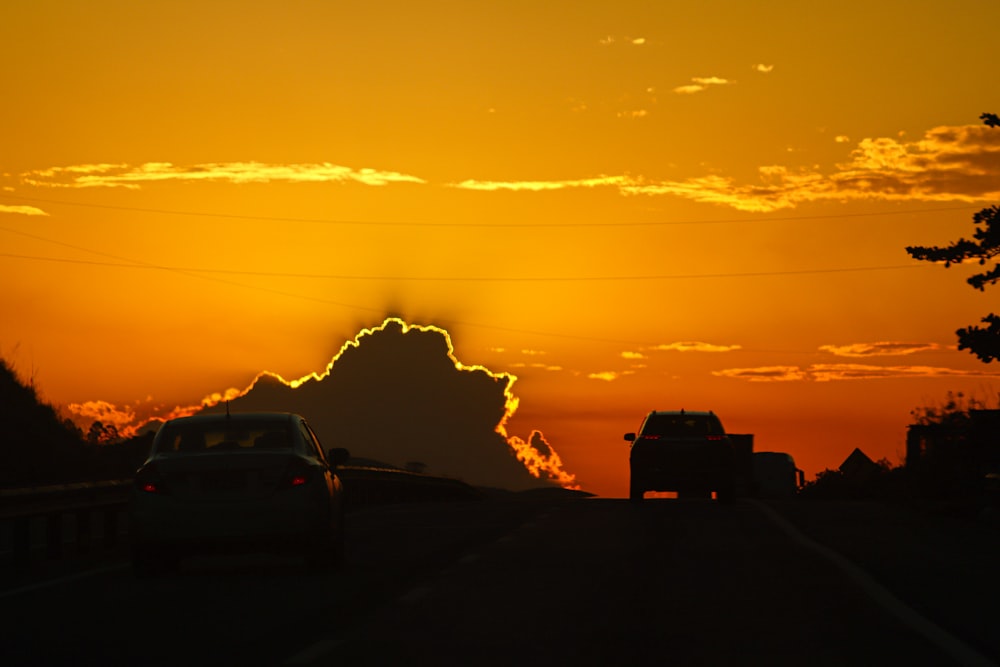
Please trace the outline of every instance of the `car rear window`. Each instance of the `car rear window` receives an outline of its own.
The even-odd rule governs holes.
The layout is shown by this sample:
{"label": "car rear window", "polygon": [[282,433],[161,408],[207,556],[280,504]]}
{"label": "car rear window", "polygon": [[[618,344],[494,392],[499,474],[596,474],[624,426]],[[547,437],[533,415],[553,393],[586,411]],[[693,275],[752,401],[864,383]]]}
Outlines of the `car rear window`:
{"label": "car rear window", "polygon": [[717,417],[710,415],[689,415],[671,414],[665,415],[648,415],[641,431],[642,435],[650,435],[672,437],[700,437],[714,435],[725,435],[721,422]]}
{"label": "car rear window", "polygon": [[289,422],[256,422],[251,424],[242,425],[237,423],[187,424],[165,425],[158,437],[157,452],[196,453],[202,452],[282,450],[292,448],[292,436]]}

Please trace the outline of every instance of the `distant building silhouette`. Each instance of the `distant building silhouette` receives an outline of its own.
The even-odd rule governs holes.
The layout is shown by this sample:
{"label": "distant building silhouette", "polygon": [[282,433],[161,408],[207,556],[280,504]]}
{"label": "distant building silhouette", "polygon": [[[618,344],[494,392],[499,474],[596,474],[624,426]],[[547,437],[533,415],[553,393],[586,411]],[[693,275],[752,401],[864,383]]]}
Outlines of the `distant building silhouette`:
{"label": "distant building silhouette", "polygon": [[845,479],[862,483],[870,479],[881,471],[881,467],[869,457],[859,448],[855,448],[840,466],[839,470]]}
{"label": "distant building silhouette", "polygon": [[981,493],[987,474],[1000,472],[1000,410],[971,409],[938,422],[914,424],[908,426],[905,467],[912,478],[918,481],[922,491],[951,497],[974,496]]}

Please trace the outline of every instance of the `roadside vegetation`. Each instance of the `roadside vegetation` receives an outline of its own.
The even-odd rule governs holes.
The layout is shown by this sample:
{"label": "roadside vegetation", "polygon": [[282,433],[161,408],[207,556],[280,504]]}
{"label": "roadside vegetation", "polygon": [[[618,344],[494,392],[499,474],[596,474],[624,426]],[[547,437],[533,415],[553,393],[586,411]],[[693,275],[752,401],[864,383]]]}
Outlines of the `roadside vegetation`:
{"label": "roadside vegetation", "polygon": [[[984,403],[951,393],[942,405],[914,409],[911,430],[919,429],[927,438],[920,460],[894,466],[887,460],[872,461],[862,454],[836,469],[826,469],[804,485],[798,496],[811,500],[869,500],[924,503],[963,512],[998,506],[1000,478],[989,477],[989,473],[1000,473],[1000,460],[992,455],[991,428],[985,434],[982,415],[1000,416],[1000,410],[986,410]],[[55,408],[41,400],[31,382],[22,382],[8,363],[0,358],[0,418],[5,428],[0,443],[0,488],[16,488],[131,478],[147,455],[153,438],[152,432],[124,439],[97,421],[85,432],[70,420],[61,418]]]}
{"label": "roadside vegetation", "polygon": [[41,400],[31,382],[22,382],[9,364],[0,358],[0,423],[4,424],[0,439],[0,488],[12,488],[129,478],[144,460],[151,443],[151,434],[129,439],[118,438],[98,422],[94,422],[87,435],[70,420],[60,418],[55,408]]}
{"label": "roadside vegetation", "polygon": [[799,492],[800,497],[808,499],[871,500],[906,503],[956,514],[1000,513],[1000,450],[996,439],[1000,431],[1000,410],[988,408],[985,402],[956,393],[950,393],[941,405],[921,407],[911,411],[912,421],[908,430],[906,459],[902,464],[894,465],[885,459],[860,465],[846,465],[821,472]]}

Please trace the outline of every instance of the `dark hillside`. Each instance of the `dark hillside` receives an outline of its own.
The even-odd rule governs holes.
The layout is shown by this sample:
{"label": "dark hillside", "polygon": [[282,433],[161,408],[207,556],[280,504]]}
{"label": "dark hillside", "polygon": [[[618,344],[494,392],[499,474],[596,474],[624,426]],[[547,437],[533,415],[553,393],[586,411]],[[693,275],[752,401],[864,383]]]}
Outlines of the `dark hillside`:
{"label": "dark hillside", "polygon": [[34,388],[23,384],[6,362],[0,359],[0,487],[14,487],[75,481],[87,478],[84,472],[88,451],[80,433],[72,424],[64,423],[52,407],[40,401]]}

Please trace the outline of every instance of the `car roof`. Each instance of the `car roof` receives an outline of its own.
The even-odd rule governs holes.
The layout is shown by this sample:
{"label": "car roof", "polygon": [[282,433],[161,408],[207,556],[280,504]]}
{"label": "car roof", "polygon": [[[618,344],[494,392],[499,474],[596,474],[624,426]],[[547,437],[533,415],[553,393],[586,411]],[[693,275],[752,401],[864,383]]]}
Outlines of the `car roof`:
{"label": "car roof", "polygon": [[686,410],[682,409],[680,410],[654,410],[649,413],[650,416],[657,415],[683,415],[706,416],[715,416],[713,411],[706,411]]}
{"label": "car roof", "polygon": [[287,412],[235,412],[233,413],[205,413],[168,420],[165,424],[207,424],[230,421],[237,421],[241,423],[286,420],[290,421],[301,418],[298,414]]}

